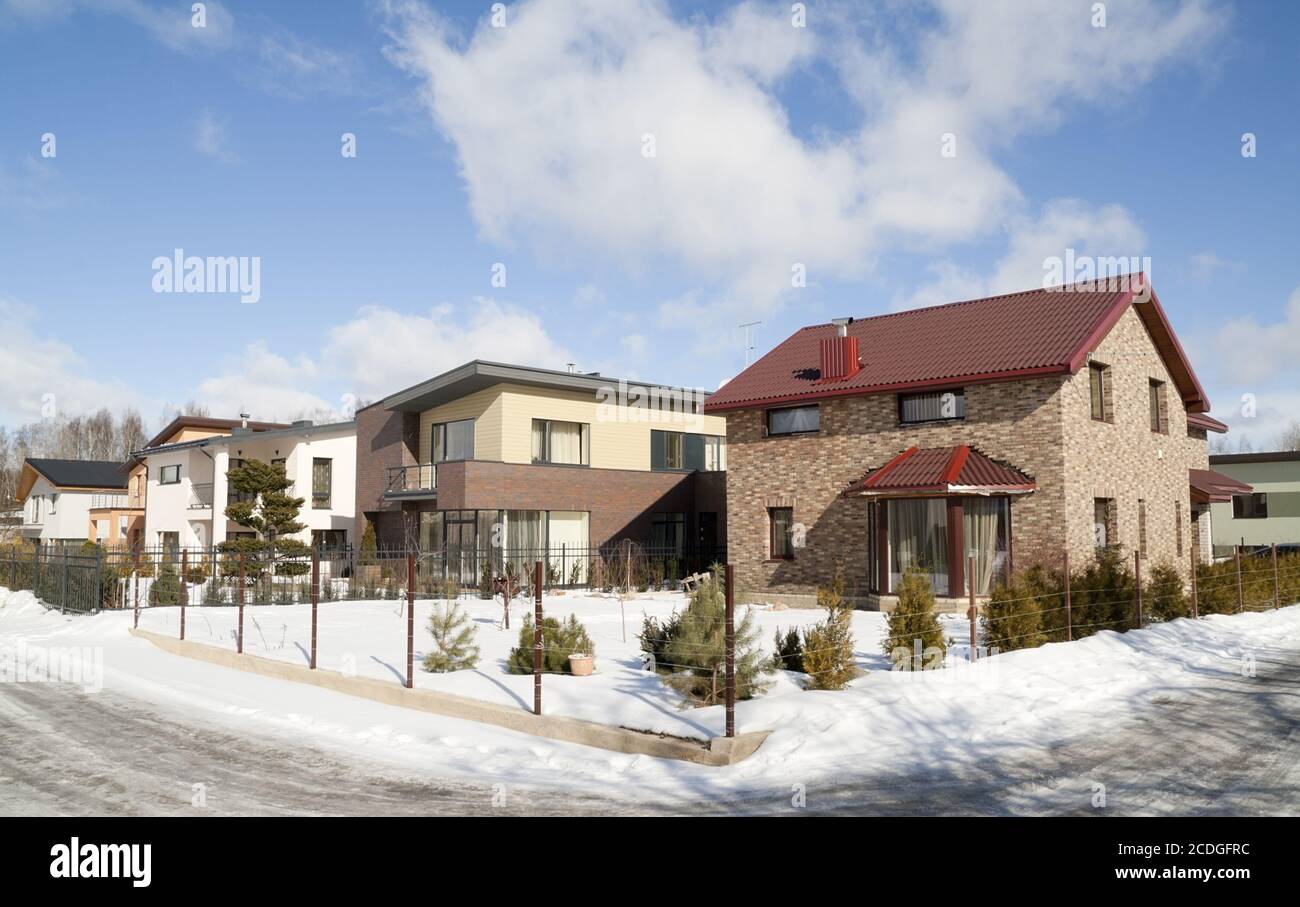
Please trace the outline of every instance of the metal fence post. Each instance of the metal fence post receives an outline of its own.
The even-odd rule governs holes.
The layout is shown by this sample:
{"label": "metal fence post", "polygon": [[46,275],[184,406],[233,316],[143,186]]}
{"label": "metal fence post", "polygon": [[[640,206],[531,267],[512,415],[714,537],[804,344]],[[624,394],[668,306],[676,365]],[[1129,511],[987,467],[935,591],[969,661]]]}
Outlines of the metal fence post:
{"label": "metal fence post", "polygon": [[1280,609],[1280,595],[1277,558],[1277,546],[1274,542],[1271,547],[1274,594],[1274,610]]}
{"label": "metal fence post", "polygon": [[138,548],[133,552],[133,575],[134,583],[133,598],[134,620],[134,628],[138,629],[139,619],[139,574],[140,552]]}
{"label": "metal fence post", "polygon": [[185,626],[186,608],[189,596],[188,581],[188,550],[183,548],[181,562],[180,587],[181,598],[180,609],[179,639],[183,641],[185,637]]}
{"label": "metal fence post", "polygon": [[416,560],[413,553],[407,553],[407,671],[406,686],[409,690],[413,688],[414,617],[416,570]]}
{"label": "metal fence post", "polygon": [[1142,625],[1142,588],[1141,565],[1141,551],[1137,549],[1134,553],[1135,563],[1135,621],[1136,619],[1135,629],[1141,629]]}
{"label": "metal fence post", "polygon": [[1197,564],[1197,551],[1195,545],[1193,545],[1190,552],[1191,570],[1190,585],[1191,583],[1191,596],[1192,618],[1198,620],[1198,605]]}
{"label": "metal fence post", "polygon": [[543,619],[542,600],[542,588],[543,568],[542,561],[537,560],[534,567],[534,589],[535,603],[534,626],[534,715],[542,715],[542,682],[543,642],[542,623]]}
{"label": "metal fence post", "polygon": [[319,548],[312,548],[312,567],[311,592],[312,598],[310,667],[313,671],[317,666],[317,612],[318,608],[320,575],[319,574]]}
{"label": "metal fence post", "polygon": [[1067,641],[1072,641],[1072,621],[1071,598],[1071,578],[1069,552],[1067,548],[1064,552],[1063,573],[1065,614],[1066,620]]}
{"label": "metal fence post", "polygon": [[970,662],[977,661],[977,618],[975,584],[976,557],[968,554],[967,581],[969,592],[969,606],[968,610],[970,645]]}
{"label": "metal fence post", "polygon": [[96,553],[95,580],[94,586],[95,590],[94,606],[92,610],[97,611],[102,610],[103,600],[102,578],[103,556],[103,551],[102,547],[96,546]]}
{"label": "metal fence post", "polygon": [[735,644],[734,621],[734,579],[733,566],[728,562],[724,568],[725,596],[725,682],[726,686],[725,713],[725,735],[729,738],[735,737],[735,663],[734,654]]}
{"label": "metal fence post", "polygon": [[242,551],[239,556],[238,603],[237,653],[242,654],[244,638],[244,614],[246,575],[245,555]]}
{"label": "metal fence post", "polygon": [[68,585],[68,551],[65,543],[62,548],[62,581],[60,601],[60,608],[61,614],[66,613],[66,609]]}
{"label": "metal fence post", "polygon": [[1237,586],[1237,613],[1241,613],[1244,609],[1243,591],[1241,567],[1241,554],[1240,547],[1237,547],[1235,551],[1236,576]]}

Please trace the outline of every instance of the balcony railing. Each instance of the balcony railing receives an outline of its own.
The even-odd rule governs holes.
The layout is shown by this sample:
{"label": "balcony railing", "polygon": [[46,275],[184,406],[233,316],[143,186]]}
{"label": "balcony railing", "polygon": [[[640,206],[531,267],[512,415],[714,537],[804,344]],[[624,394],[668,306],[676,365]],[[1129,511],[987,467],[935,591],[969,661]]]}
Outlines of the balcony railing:
{"label": "balcony railing", "polygon": [[436,466],[431,464],[389,467],[387,473],[387,492],[404,492],[430,490],[436,489]]}
{"label": "balcony railing", "polygon": [[90,509],[143,509],[145,505],[145,499],[143,495],[124,493],[96,493],[91,496]]}
{"label": "balcony railing", "polygon": [[199,483],[191,485],[189,505],[189,509],[210,509],[213,504],[213,483]]}

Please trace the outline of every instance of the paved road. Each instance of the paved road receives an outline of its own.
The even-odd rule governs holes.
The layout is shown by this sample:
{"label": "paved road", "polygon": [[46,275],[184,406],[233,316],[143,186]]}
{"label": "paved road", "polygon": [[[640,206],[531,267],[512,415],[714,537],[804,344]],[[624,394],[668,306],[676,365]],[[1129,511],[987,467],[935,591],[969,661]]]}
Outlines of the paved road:
{"label": "paved road", "polygon": [[[1148,814],[1300,814],[1300,652],[1273,652],[1258,662],[1258,677],[1208,681],[1203,689],[1152,702],[1081,741],[1038,753],[1009,755],[907,776],[849,766],[834,784],[808,789],[806,808],[792,808],[790,791],[761,791],[689,800],[614,801],[562,790],[511,790],[504,805],[494,805],[491,786],[443,779],[417,780],[309,747],[289,747],[272,738],[221,730],[160,715],[155,705],[104,690],[90,697],[67,685],[0,685],[0,815],[341,814],[732,814],[736,813],[965,814]],[[194,809],[189,778],[208,784],[207,807]],[[1106,809],[1094,808],[1095,783],[1105,784]]]}

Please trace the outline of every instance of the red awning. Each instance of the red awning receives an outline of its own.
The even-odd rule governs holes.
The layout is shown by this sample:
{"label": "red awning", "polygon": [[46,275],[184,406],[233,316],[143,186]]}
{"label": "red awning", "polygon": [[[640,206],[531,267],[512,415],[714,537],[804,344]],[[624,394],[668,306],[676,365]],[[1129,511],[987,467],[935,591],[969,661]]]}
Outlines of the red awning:
{"label": "red awning", "polygon": [[962,445],[953,447],[925,449],[910,447],[880,467],[869,471],[847,488],[845,494],[878,495],[892,495],[926,493],[959,494],[1012,494],[1033,492],[1036,487],[1034,480],[1014,467],[993,460],[970,446]]}
{"label": "red awning", "polygon": [[1189,476],[1191,499],[1193,503],[1201,504],[1230,502],[1234,494],[1250,494],[1253,490],[1252,486],[1228,476],[1210,469],[1189,469]]}

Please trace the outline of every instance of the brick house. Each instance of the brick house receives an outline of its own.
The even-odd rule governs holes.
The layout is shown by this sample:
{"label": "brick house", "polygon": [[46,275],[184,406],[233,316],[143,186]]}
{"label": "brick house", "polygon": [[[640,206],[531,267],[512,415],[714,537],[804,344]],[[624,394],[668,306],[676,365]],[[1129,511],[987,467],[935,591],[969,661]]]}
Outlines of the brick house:
{"label": "brick house", "polygon": [[546,549],[568,578],[574,555],[626,538],[659,549],[718,551],[725,536],[725,419],[698,410],[707,394],[687,389],[637,385],[591,373],[563,372],[475,360],[358,410],[356,512],[375,527],[379,545],[385,549],[417,544],[424,551],[443,551],[460,564],[461,580],[474,583],[485,560],[506,551],[527,559]]}
{"label": "brick house", "polygon": [[1155,294],[1136,276],[1103,284],[1044,289],[803,328],[713,394],[704,409],[727,418],[728,549],[742,597],[810,602],[817,586],[841,570],[850,594],[861,606],[889,608],[901,573],[912,564],[926,569],[942,606],[956,607],[967,593],[967,555],[976,553],[975,592],[983,596],[1015,567],[1061,563],[1065,550],[1080,564],[1101,544],[1188,572],[1192,548],[1210,557],[1209,502],[1222,499],[1226,478],[1208,470],[1206,431],[1223,432]]}

